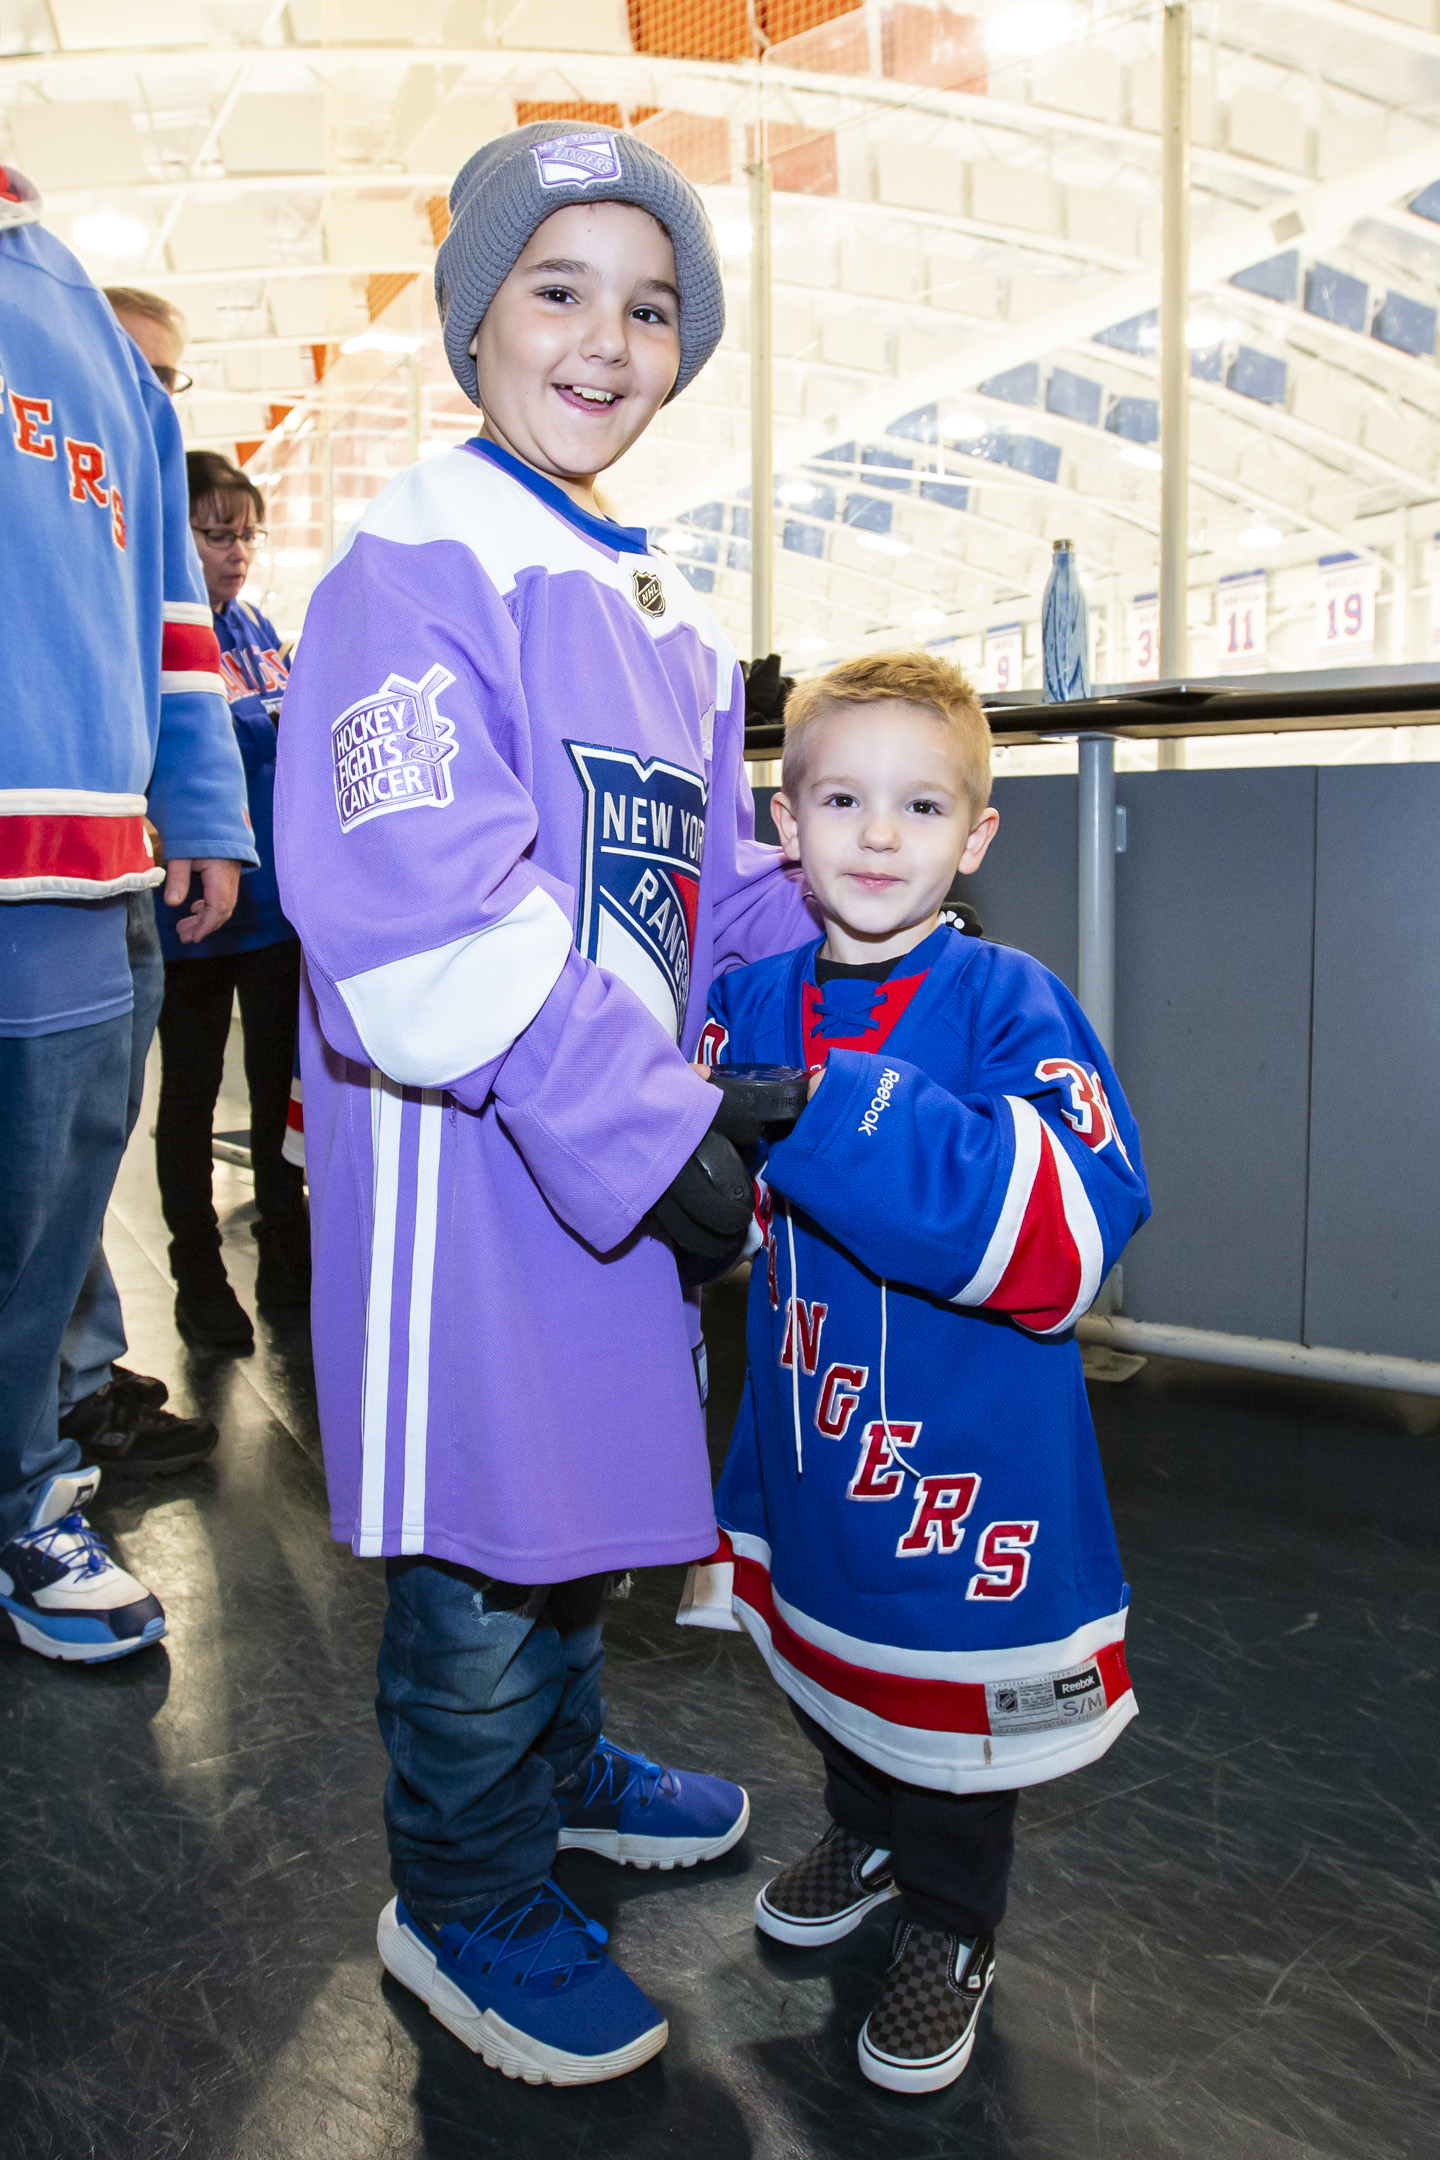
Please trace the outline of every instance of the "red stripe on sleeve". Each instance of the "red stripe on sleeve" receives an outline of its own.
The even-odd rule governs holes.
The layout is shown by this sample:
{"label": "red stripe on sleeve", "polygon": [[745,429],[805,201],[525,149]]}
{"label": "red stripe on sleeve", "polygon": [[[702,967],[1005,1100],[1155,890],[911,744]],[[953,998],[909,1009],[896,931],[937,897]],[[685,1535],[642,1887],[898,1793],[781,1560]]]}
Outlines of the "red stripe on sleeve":
{"label": "red stripe on sleeve", "polygon": [[0,816],[0,880],[61,879],[107,884],[120,877],[153,871],[155,865],[145,839],[141,817],[95,817],[56,815],[16,816]]}
{"label": "red stripe on sleeve", "polygon": [[1025,1326],[1040,1332],[1059,1325],[1075,1304],[1082,1282],[1082,1260],[1068,1222],[1051,1137],[1042,1127],[1040,1158],[1012,1255],[994,1292],[983,1302],[986,1308],[1006,1312]]}
{"label": "red stripe on sleeve", "polygon": [[166,622],[163,627],[162,668],[168,672],[204,672],[220,674],[221,664],[218,643],[214,630],[208,625]]}

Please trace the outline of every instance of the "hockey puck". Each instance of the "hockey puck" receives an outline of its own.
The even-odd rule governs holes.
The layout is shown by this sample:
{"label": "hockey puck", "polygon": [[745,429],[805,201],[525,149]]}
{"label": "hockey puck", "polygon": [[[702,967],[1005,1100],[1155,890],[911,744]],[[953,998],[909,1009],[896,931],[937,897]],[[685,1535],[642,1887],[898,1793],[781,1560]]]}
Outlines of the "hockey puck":
{"label": "hockey puck", "polygon": [[719,1130],[740,1147],[752,1145],[762,1132],[776,1134],[788,1130],[800,1116],[808,1099],[809,1075],[804,1069],[778,1065],[744,1064],[714,1066],[709,1079],[725,1098],[715,1122]]}

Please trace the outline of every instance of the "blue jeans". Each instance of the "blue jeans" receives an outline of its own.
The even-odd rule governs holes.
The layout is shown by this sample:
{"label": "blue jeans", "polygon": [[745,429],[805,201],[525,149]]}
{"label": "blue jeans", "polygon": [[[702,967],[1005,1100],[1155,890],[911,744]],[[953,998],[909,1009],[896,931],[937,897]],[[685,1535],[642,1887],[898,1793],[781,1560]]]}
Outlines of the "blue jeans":
{"label": "blue jeans", "polygon": [[[81,1290],[61,1343],[59,1406],[61,1415],[110,1381],[113,1361],[122,1357],[128,1348],[119,1296],[100,1240],[97,1236]],[[139,1117],[143,1094],[146,1063],[164,995],[164,965],[151,891],[130,894],[127,912],[127,951],[134,994],[126,1130],[127,1142]]]}
{"label": "blue jeans", "polygon": [[123,1152],[132,1023],[129,1013],[92,1026],[28,1038],[0,1038],[0,1546],[25,1527],[41,1489],[52,1475],[80,1466],[79,1449],[58,1435],[58,1383],[61,1340],[85,1277]]}
{"label": "blue jeans", "polygon": [[474,1923],[496,1902],[539,1885],[552,1873],[560,1824],[556,1793],[576,1783],[592,1756],[603,1726],[601,1608],[609,1576],[550,1586],[512,1585],[418,1555],[387,1561],[389,1602],[378,1663],[377,1717],[392,1766],[384,1797],[392,1881],[408,1909],[420,1920]]}

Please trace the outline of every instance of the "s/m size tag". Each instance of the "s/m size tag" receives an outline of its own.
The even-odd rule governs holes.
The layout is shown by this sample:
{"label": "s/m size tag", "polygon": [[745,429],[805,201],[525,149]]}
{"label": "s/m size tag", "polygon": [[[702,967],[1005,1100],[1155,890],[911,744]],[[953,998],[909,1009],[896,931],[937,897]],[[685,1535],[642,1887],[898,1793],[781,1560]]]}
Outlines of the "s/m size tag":
{"label": "s/m size tag", "polygon": [[1007,1682],[986,1682],[985,1692],[991,1734],[998,1735],[1056,1728],[1102,1715],[1108,1706],[1103,1680],[1096,1661],[1092,1659],[1083,1664],[1057,1673]]}

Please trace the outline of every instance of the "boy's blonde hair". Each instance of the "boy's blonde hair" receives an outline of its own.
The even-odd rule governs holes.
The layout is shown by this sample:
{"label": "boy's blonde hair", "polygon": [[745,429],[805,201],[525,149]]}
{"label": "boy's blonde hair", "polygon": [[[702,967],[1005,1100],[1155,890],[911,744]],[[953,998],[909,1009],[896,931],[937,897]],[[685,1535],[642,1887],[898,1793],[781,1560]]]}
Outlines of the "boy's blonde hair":
{"label": "boy's blonde hair", "polygon": [[790,797],[803,780],[806,738],[816,721],[835,708],[893,700],[914,705],[940,718],[953,732],[961,761],[970,809],[976,815],[988,805],[991,785],[991,738],[989,725],[973,685],[954,664],[926,651],[901,650],[864,655],[842,663],[822,675],[800,682],[791,692],[785,708],[782,787]]}

